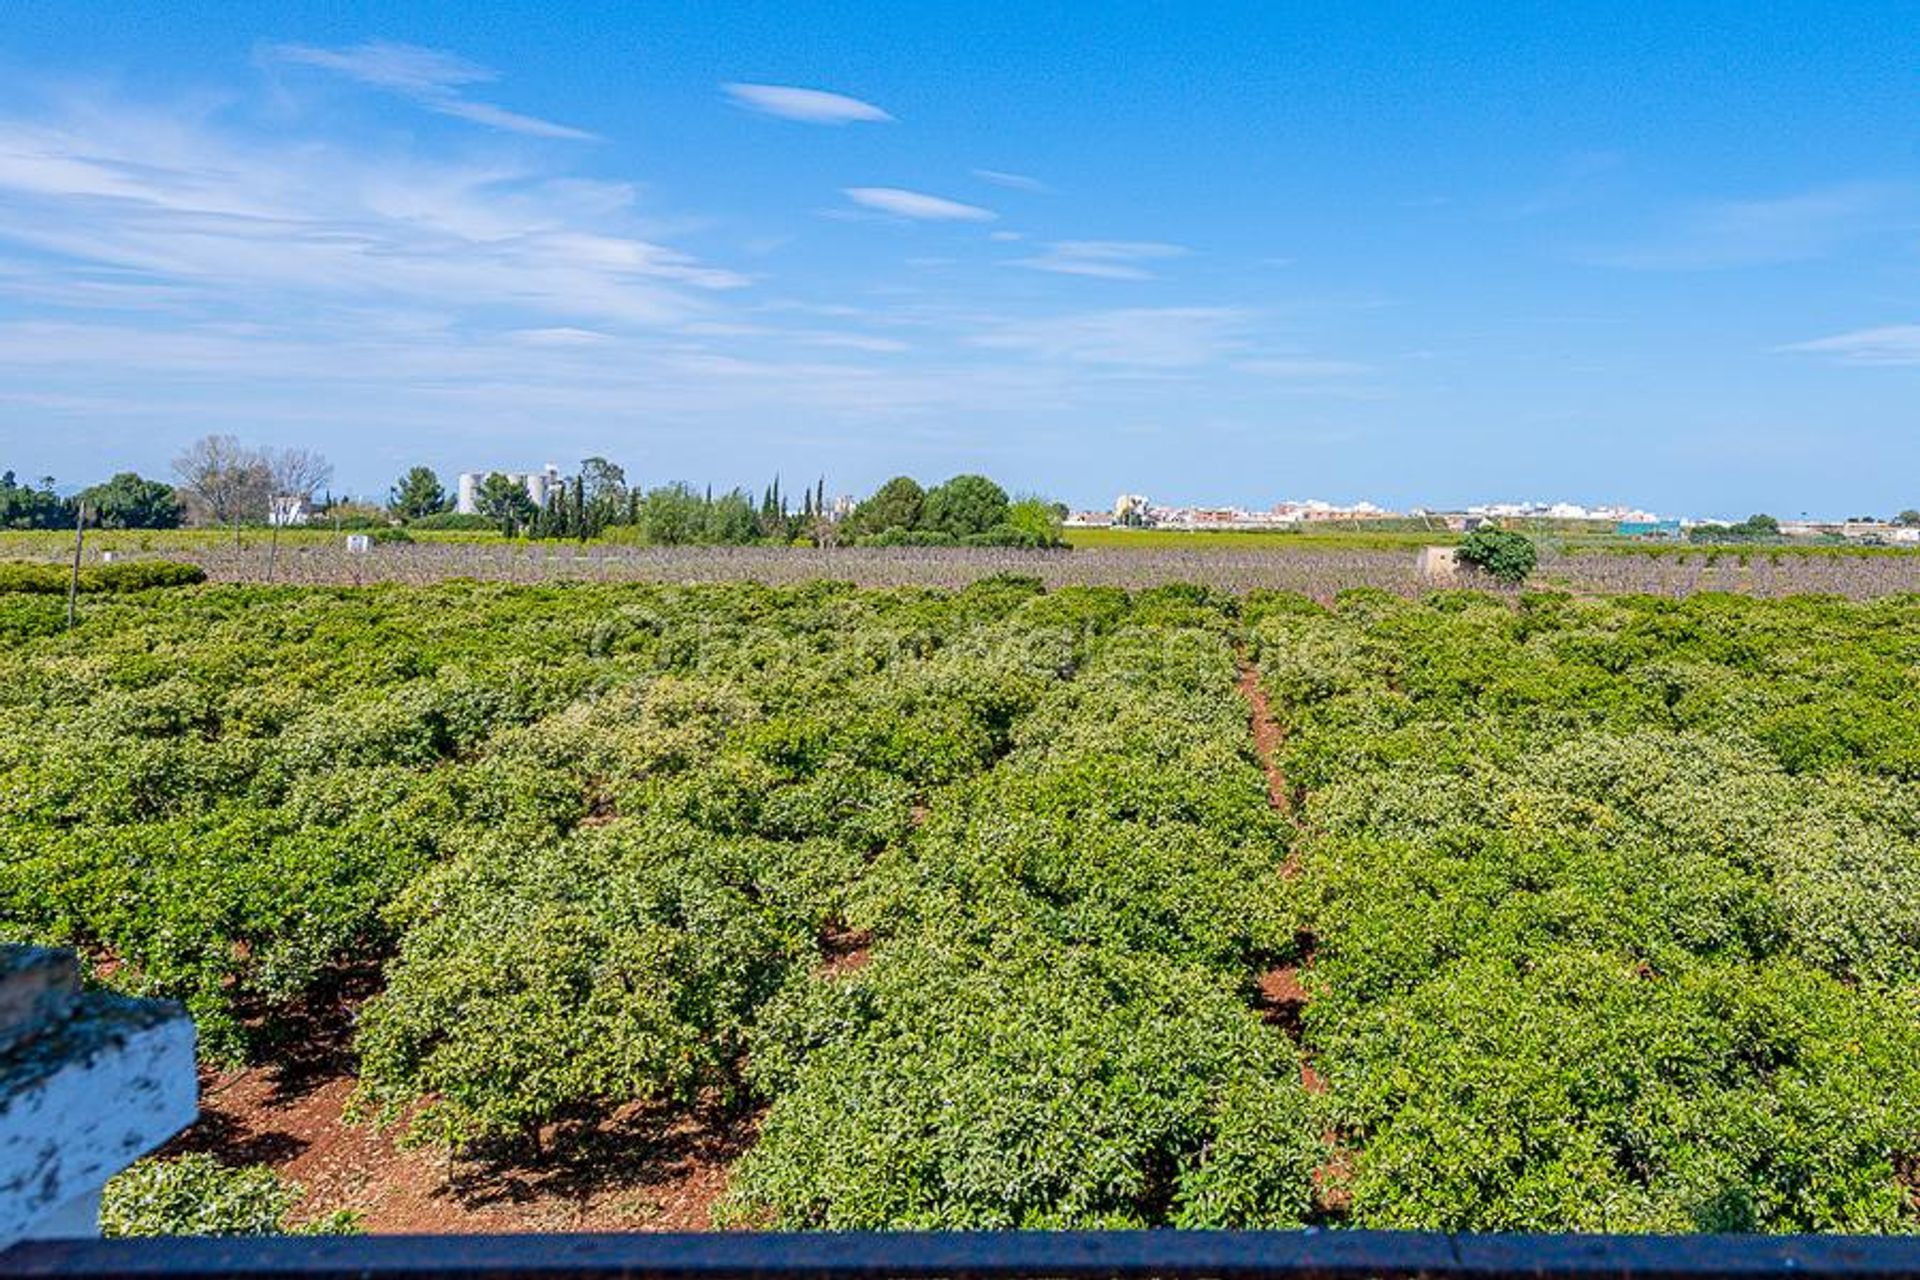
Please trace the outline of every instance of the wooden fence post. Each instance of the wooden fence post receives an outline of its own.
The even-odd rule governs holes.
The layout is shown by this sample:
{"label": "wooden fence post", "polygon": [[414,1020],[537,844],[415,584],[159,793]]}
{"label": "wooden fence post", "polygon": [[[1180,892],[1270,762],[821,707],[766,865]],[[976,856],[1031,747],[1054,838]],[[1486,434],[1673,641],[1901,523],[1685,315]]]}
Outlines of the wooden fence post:
{"label": "wooden fence post", "polygon": [[86,504],[80,501],[77,505],[76,524],[76,538],[72,560],[67,604],[66,627],[71,631],[76,624],[79,577],[83,552],[86,515]]}

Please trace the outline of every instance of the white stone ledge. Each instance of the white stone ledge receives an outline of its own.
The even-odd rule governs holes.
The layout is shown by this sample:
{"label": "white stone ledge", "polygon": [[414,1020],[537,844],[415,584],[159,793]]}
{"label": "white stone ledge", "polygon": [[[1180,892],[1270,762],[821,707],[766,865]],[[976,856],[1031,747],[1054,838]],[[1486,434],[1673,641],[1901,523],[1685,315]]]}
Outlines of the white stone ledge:
{"label": "white stone ledge", "polygon": [[106,995],[80,996],[70,1018],[0,1058],[0,1248],[25,1237],[73,1234],[84,1226],[84,1210],[111,1177],[191,1123],[198,1111],[194,1028],[178,1005]]}

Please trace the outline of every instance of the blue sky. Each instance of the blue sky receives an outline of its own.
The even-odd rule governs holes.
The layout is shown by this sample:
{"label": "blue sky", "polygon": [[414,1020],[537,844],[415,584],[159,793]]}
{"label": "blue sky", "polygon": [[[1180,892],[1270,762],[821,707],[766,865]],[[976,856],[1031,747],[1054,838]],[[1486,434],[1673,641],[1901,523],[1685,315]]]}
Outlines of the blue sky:
{"label": "blue sky", "polygon": [[162,475],[179,447],[208,430],[324,450],[347,489],[375,493],[415,461],[450,472],[613,456],[639,480],[762,484],[775,473],[857,492],[900,470],[930,478],[975,469],[1082,505],[1131,489],[1162,499],[1269,503],[1285,496],[1443,504],[1528,496],[1635,502],[1682,514],[1889,512],[1920,503],[1920,13],[1909,3],[1685,5],[909,4],[121,4],[17,0],[0,11],[0,467],[82,483],[124,466]]}

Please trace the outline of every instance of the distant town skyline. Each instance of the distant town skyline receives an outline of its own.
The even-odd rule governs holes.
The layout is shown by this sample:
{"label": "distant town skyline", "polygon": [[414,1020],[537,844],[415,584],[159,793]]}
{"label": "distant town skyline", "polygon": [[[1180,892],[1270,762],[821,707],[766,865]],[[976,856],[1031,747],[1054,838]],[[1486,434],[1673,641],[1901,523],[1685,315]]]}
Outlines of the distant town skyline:
{"label": "distant town skyline", "polygon": [[327,452],[343,489],[378,496],[406,468],[523,470],[604,453],[644,481],[763,485],[775,475],[858,493],[901,471],[930,479],[970,470],[1086,508],[1136,488],[1176,501],[1258,504],[1283,494],[1453,508],[1528,493],[1705,516],[1890,514],[1920,501],[1920,145],[1910,65],[1920,27],[1909,4],[1798,0],[1704,14],[1698,7],[1155,5],[878,10],[841,3],[400,7],[300,0],[179,7],[19,0],[0,13],[0,467],[83,485],[126,467],[162,477],[173,454],[207,431]]}

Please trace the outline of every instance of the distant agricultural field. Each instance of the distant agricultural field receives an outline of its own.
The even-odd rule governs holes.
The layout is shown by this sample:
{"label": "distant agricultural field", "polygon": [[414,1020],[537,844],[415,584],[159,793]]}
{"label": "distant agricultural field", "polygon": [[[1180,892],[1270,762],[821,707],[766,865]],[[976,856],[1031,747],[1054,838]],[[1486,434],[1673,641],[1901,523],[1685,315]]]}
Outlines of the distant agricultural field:
{"label": "distant agricultural field", "polygon": [[[466,579],[538,586],[562,583],[718,583],[748,581],[787,586],[832,579],[866,587],[926,586],[956,589],[997,574],[1033,576],[1049,588],[1076,585],[1137,589],[1192,582],[1235,595],[1258,590],[1291,590],[1327,604],[1344,589],[1373,588],[1416,599],[1441,585],[1420,576],[1418,548],[1458,541],[1454,535],[1383,532],[1278,532],[1072,531],[1074,548],[1062,551],[973,548],[833,548],[758,546],[636,546],[591,542],[509,540],[490,533],[421,533],[411,541],[376,541],[365,553],[348,550],[345,535],[310,529],[268,533],[200,530],[89,533],[84,563],[95,565],[104,553],[118,560],[162,559],[195,565],[219,583],[263,585],[424,585]],[[1920,591],[1920,554],[1887,548],[1747,545],[1726,547],[1547,539],[1533,586],[1585,594],[1650,594],[1671,597],[1718,591],[1765,597],[1818,594],[1870,599]],[[72,535],[0,532],[0,563],[14,560],[63,565],[73,554]]]}
{"label": "distant agricultural field", "polygon": [[1201,530],[1098,528],[1069,528],[1064,533],[1073,549],[1089,548],[1139,550],[1255,551],[1259,550],[1301,552],[1360,549],[1365,550],[1395,549],[1458,543],[1462,535],[1440,528],[1433,530],[1344,530],[1337,527],[1317,528],[1311,527],[1295,530]]}
{"label": "distant agricultural field", "polygon": [[[1058,586],[1002,575],[956,587],[448,583],[354,587],[192,586],[89,598],[70,633],[51,598],[0,593],[0,933],[80,947],[102,983],[188,1002],[210,1066],[309,1064],[317,1026],[344,1024],[345,1117],[458,1158],[448,1171],[571,1160],[650,1166],[698,1116],[736,1116],[742,1138],[707,1185],[702,1221],[778,1228],[1360,1225],[1470,1230],[1920,1230],[1920,600],[1524,596],[1229,593],[1202,586]],[[378,1201],[375,1172],[318,1193],[308,1214]],[[605,1225],[646,1225],[648,1209],[616,1206]]]}

